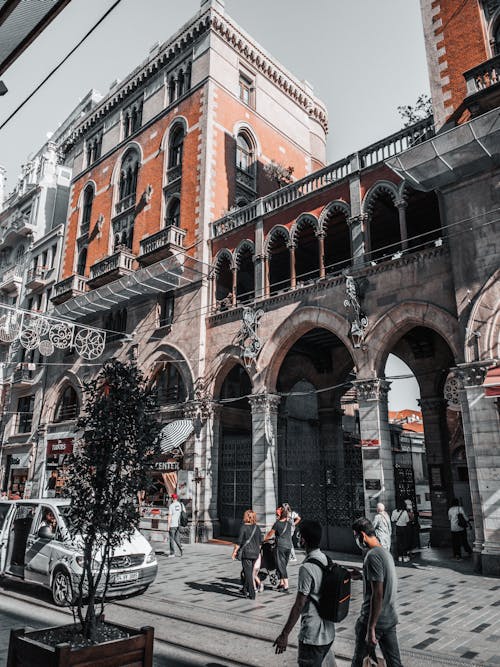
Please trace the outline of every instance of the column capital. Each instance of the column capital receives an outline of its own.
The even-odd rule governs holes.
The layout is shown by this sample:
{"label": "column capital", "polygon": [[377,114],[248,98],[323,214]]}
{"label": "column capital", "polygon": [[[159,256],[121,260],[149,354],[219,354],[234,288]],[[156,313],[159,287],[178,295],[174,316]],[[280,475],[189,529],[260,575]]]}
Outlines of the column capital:
{"label": "column capital", "polygon": [[459,364],[456,368],[450,369],[455,372],[463,388],[482,385],[484,381],[488,369],[495,364],[494,360],[487,360],[485,361],[473,362],[469,363]]}
{"label": "column capital", "polygon": [[407,201],[403,198],[395,200],[395,204],[396,208],[401,209],[406,209],[408,205]]}
{"label": "column capital", "polygon": [[273,413],[277,413],[281,399],[280,395],[268,393],[251,394],[248,398],[251,407],[252,413],[266,412]]}
{"label": "column capital", "polygon": [[215,417],[220,414],[222,408],[222,404],[216,401],[204,400],[193,400],[186,404],[183,410],[184,416],[188,419],[199,419],[202,421],[206,421],[211,418]]}
{"label": "column capital", "polygon": [[355,215],[350,217],[346,219],[348,225],[351,226],[357,224],[361,224],[365,223],[368,219],[368,215],[365,213],[360,213],[362,214]]}
{"label": "column capital", "polygon": [[429,397],[422,397],[419,399],[417,399],[417,404],[418,403],[423,412],[428,411],[434,411],[443,408],[447,406],[447,402],[445,398],[441,396],[433,396]]}
{"label": "column capital", "polygon": [[355,380],[353,383],[356,389],[358,397],[358,400],[371,401],[383,399],[386,399],[390,388],[391,382],[380,378],[374,379],[365,379]]}

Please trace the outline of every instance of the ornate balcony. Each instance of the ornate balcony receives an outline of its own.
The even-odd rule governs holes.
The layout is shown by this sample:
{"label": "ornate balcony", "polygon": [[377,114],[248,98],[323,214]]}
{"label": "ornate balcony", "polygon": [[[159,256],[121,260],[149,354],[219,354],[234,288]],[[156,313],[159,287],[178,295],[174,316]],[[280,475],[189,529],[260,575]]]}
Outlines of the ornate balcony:
{"label": "ornate balcony", "polygon": [[463,75],[466,81],[467,91],[466,104],[473,115],[479,115],[500,105],[500,55],[497,55],[478,66],[466,71]]}
{"label": "ornate balcony", "polygon": [[94,264],[90,268],[90,277],[87,282],[88,286],[92,289],[116,280],[133,272],[135,257],[129,249],[122,247],[112,255]]}
{"label": "ornate balcony", "polygon": [[5,270],[0,278],[0,290],[7,292],[18,292],[22,283],[23,278],[22,273],[23,273],[22,268],[16,265]]}
{"label": "ornate balcony", "polygon": [[125,197],[116,204],[115,209],[115,215],[118,215],[130,208],[135,207],[136,193],[132,193],[132,194]]}
{"label": "ornate balcony", "polygon": [[167,171],[167,183],[169,184],[181,178],[182,174],[182,164],[178,164],[169,168]]}
{"label": "ornate balcony", "polygon": [[173,225],[169,225],[155,234],[147,237],[140,242],[140,253],[137,259],[141,266],[149,265],[157,262],[184,248],[184,239],[186,235],[186,230]]}
{"label": "ornate balcony", "polygon": [[237,183],[255,192],[256,188],[256,184],[255,173],[253,167],[247,170],[237,166],[236,173],[236,179]]}
{"label": "ornate balcony", "polygon": [[12,381],[18,388],[31,386],[34,381],[35,370],[30,369],[30,366],[34,366],[34,364],[28,364],[22,363],[13,373]]}
{"label": "ornate balcony", "polygon": [[47,267],[37,266],[28,270],[26,284],[27,289],[35,290],[44,287],[48,281],[48,277],[53,270]]}
{"label": "ornate balcony", "polygon": [[30,236],[35,229],[35,225],[31,224],[29,216],[19,216],[16,220],[12,222],[11,227],[17,234],[24,236]]}
{"label": "ornate balcony", "polygon": [[52,303],[58,305],[74,297],[81,295],[87,291],[87,278],[74,274],[69,277],[55,284],[52,297],[51,298]]}

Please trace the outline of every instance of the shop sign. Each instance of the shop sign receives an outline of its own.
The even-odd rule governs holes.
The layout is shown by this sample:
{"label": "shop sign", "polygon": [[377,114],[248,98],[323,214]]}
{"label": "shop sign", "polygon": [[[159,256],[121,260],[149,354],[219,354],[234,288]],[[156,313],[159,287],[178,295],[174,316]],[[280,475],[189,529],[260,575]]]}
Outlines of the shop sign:
{"label": "shop sign", "polygon": [[10,462],[10,468],[29,468],[30,462],[31,452],[27,452],[16,455],[11,455]]}
{"label": "shop sign", "polygon": [[194,471],[182,470],[178,470],[177,493],[180,499],[187,500],[192,499],[194,495],[193,490],[194,492]]}
{"label": "shop sign", "polygon": [[47,456],[53,456],[70,454],[73,452],[73,448],[74,438],[62,438],[60,439],[52,439],[47,441]]}
{"label": "shop sign", "polygon": [[154,464],[154,470],[162,472],[173,471],[177,471],[179,468],[179,464],[177,461],[171,462],[173,461],[156,461]]}
{"label": "shop sign", "polygon": [[365,479],[365,489],[368,490],[381,490],[381,480],[379,479]]}

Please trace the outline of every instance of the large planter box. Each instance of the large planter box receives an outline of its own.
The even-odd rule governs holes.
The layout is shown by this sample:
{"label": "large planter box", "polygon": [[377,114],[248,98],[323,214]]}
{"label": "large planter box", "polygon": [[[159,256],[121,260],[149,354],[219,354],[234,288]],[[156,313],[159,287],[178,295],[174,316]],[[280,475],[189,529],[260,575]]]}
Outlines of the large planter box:
{"label": "large planter box", "polygon": [[29,636],[40,632],[32,630],[11,630],[7,663],[7,667],[87,667],[91,666],[96,667],[152,667],[153,655],[154,627],[144,627],[140,629],[131,628],[113,623],[113,625],[129,633],[129,637],[82,648],[73,648],[68,644],[60,644],[54,647],[43,644]]}

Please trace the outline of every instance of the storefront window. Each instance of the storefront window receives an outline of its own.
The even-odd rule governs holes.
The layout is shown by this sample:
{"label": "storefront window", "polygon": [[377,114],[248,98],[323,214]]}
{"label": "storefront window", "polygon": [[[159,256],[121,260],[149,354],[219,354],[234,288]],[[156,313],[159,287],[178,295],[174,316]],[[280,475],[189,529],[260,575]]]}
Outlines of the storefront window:
{"label": "storefront window", "polygon": [[68,456],[73,452],[73,438],[62,438],[58,439],[51,439],[47,441],[46,478],[45,492],[43,495],[47,497],[59,497],[61,496],[67,480],[67,462]]}

